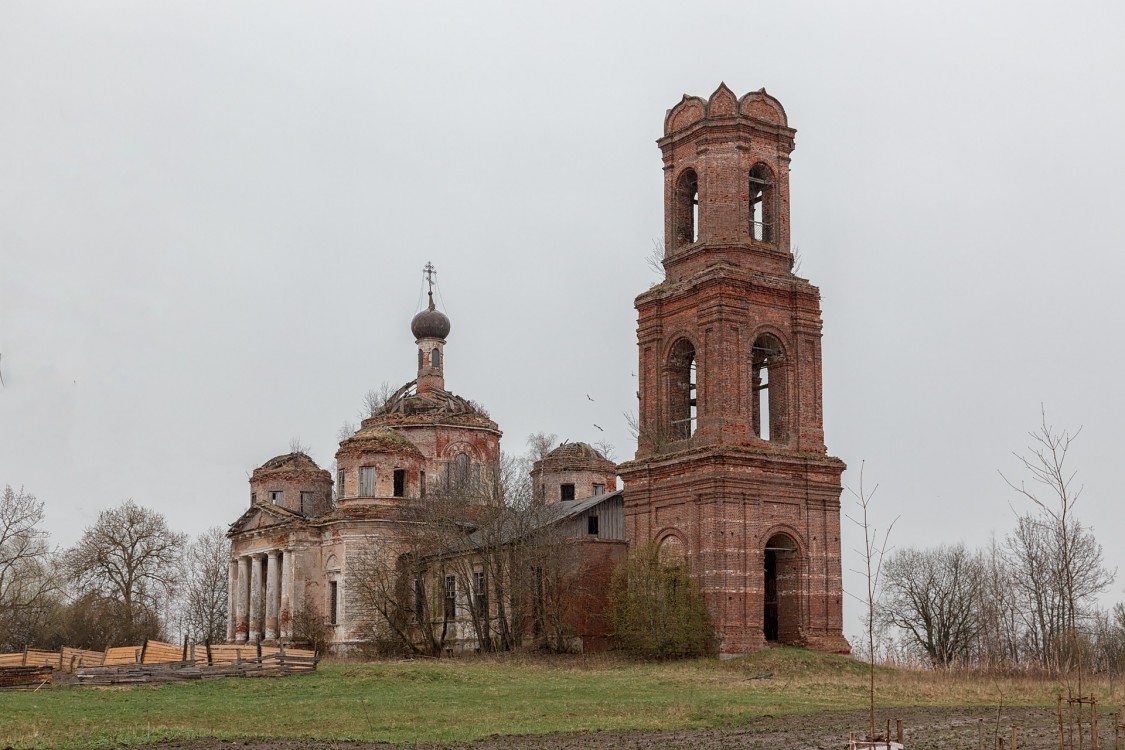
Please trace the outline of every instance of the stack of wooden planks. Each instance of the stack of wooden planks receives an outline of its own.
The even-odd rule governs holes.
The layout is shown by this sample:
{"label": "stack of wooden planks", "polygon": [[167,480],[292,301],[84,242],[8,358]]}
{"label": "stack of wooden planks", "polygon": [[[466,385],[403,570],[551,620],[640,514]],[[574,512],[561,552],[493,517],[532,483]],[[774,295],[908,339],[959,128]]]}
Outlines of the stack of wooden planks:
{"label": "stack of wooden planks", "polygon": [[275,649],[271,654],[243,659],[236,656],[233,660],[208,665],[199,661],[124,664],[115,666],[81,667],[76,670],[78,683],[88,685],[112,685],[165,682],[228,677],[251,677],[284,676],[314,671],[319,660],[314,652],[298,649],[285,650]]}
{"label": "stack of wooden planks", "polygon": [[50,685],[52,678],[52,667],[41,665],[24,666],[0,666],[0,690],[36,690],[45,685]]}
{"label": "stack of wooden planks", "polygon": [[123,684],[145,682],[158,682],[232,676],[279,676],[315,670],[318,659],[314,651],[256,644],[228,645],[186,644],[182,646],[148,639],[140,646],[113,647],[101,652],[65,647],[55,651],[31,649],[16,653],[0,654],[0,668],[12,668],[41,670],[59,669],[78,674],[80,684]]}

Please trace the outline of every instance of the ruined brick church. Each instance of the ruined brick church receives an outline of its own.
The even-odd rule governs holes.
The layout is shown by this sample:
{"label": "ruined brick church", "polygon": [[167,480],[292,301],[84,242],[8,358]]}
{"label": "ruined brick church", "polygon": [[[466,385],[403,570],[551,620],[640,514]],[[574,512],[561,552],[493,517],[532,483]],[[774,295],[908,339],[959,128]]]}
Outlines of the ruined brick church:
{"label": "ruined brick church", "polygon": [[[584,444],[573,444],[537,463],[534,481],[538,502],[556,504],[558,521],[601,562],[621,560],[628,545],[653,540],[668,563],[686,565],[698,582],[716,629],[720,654],[735,655],[777,642],[847,653],[842,628],[840,509],[842,462],[826,453],[823,427],[819,290],[794,272],[790,246],[789,165],[795,134],[780,103],[761,89],[738,98],[723,84],[708,99],[686,96],[667,113],[659,145],[664,159],[665,280],[637,297],[640,400],[636,458],[617,467]],[[445,390],[443,367],[450,322],[431,303],[411,321],[417,345],[417,375],[339,445],[336,478],[299,453],[272,458],[252,474],[250,506],[231,527],[230,641],[290,638],[294,613],[313,600],[332,626],[331,642],[343,646],[355,642],[360,611],[349,597],[349,572],[360,549],[376,548],[391,556],[402,553],[401,506],[423,499],[435,482],[484,476],[499,462],[501,430],[478,405]],[[472,647],[472,633],[459,633],[461,647]],[[453,589],[446,597],[473,597],[475,592]]]}

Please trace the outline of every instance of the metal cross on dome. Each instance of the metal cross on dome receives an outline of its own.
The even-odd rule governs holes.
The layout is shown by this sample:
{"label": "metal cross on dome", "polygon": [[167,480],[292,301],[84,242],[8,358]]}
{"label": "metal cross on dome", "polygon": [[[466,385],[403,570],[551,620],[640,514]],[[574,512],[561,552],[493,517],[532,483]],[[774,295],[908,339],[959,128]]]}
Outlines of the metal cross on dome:
{"label": "metal cross on dome", "polygon": [[428,293],[432,296],[434,277],[437,273],[436,269],[431,262],[427,262],[423,269],[426,281],[428,285]]}

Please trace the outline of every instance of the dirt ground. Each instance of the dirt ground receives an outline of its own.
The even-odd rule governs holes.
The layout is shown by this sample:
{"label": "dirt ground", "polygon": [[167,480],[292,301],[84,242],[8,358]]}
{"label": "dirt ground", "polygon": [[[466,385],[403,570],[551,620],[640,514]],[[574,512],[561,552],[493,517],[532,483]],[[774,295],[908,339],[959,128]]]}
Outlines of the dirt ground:
{"label": "dirt ground", "polygon": [[[866,712],[830,712],[798,717],[762,717],[738,728],[697,730],[584,732],[488,738],[472,743],[445,745],[422,744],[399,746],[419,750],[455,749],[460,750],[631,750],[748,750],[756,748],[801,748],[813,750],[847,748],[850,730],[859,730],[868,723]],[[1018,725],[1018,748],[1029,750],[1054,750],[1059,747],[1057,717],[1052,709],[1004,708],[1000,713],[978,709],[936,708],[898,709],[876,715],[884,730],[887,720],[903,719],[906,747],[915,750],[962,748],[966,750],[1010,748],[1011,725]],[[333,742],[308,740],[231,742],[205,739],[150,746],[148,750],[324,750],[387,750],[396,746],[380,743]],[[1100,718],[1100,746],[1105,750],[1115,747],[1113,719],[1107,714]],[[1088,727],[1081,747],[1090,749]],[[1078,737],[1074,737],[1073,748],[1079,748]]]}

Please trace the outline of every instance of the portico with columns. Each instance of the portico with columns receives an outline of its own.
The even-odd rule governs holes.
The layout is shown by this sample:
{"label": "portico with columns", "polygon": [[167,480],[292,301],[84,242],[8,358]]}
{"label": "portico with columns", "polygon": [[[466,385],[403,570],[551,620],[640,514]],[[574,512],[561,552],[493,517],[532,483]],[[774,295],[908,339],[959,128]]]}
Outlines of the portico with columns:
{"label": "portico with columns", "polygon": [[256,642],[260,640],[270,641],[292,638],[289,606],[293,599],[292,584],[293,569],[291,554],[281,549],[270,549],[265,551],[244,554],[231,561],[229,570],[230,614],[227,636],[228,641]]}

